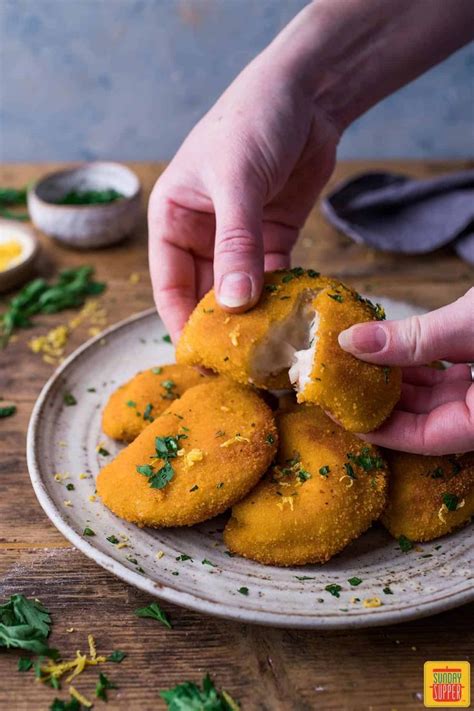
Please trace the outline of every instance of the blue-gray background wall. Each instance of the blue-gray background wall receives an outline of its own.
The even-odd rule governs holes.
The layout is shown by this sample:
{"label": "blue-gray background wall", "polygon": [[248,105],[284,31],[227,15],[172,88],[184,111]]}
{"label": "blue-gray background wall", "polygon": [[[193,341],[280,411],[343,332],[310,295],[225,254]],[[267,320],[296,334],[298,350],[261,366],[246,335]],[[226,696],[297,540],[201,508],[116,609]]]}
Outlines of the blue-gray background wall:
{"label": "blue-gray background wall", "polygon": [[[242,67],[304,6],[306,0],[0,0],[0,161],[37,161],[105,158],[150,160],[170,158],[188,131]],[[474,155],[474,47],[467,47],[370,111],[347,131],[340,148],[340,157],[465,157]]]}

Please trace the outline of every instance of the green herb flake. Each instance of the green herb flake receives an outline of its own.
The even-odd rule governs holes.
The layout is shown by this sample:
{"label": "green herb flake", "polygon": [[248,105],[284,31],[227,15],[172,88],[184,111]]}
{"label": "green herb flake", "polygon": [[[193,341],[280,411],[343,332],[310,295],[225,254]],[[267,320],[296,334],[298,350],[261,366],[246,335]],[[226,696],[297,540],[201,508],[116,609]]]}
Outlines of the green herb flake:
{"label": "green herb flake", "polygon": [[310,270],[307,270],[307,275],[311,278],[316,278],[320,276],[320,272],[316,271],[312,269],[308,269]]}
{"label": "green herb flake", "polygon": [[362,579],[356,576],[349,578],[348,581],[351,586],[356,586],[360,585],[363,581]]}
{"label": "green herb flake", "polygon": [[405,553],[406,553],[413,549],[413,545],[412,541],[402,534],[398,539],[398,543],[401,551]]}
{"label": "green herb flake", "polygon": [[265,442],[270,445],[272,445],[275,443],[275,439],[273,435],[272,434],[268,434],[265,439]]}
{"label": "green herb flake", "polygon": [[135,401],[130,400],[126,402],[127,407],[136,408],[137,404]]}
{"label": "green herb flake", "polygon": [[15,405],[9,405],[11,406],[6,406],[0,407],[0,418],[5,418],[13,416],[16,413],[17,409]]}
{"label": "green herb flake", "polygon": [[152,373],[157,375],[162,374],[163,370],[163,368],[161,367],[155,367],[151,369],[151,371]]}
{"label": "green herb flake", "polygon": [[58,200],[54,204],[65,205],[89,205],[109,203],[124,198],[124,195],[120,193],[113,188],[108,188],[101,190],[80,190],[74,189],[69,191]]}
{"label": "green herb flake", "polygon": [[296,574],[295,578],[300,581],[314,580],[316,578],[312,576],[308,576],[302,575],[304,576],[297,576]]}
{"label": "green herb flake", "polygon": [[106,537],[107,542],[108,541],[114,545],[118,544],[120,542],[118,538],[114,535],[110,535],[112,536]]}
{"label": "green herb flake", "polygon": [[193,560],[192,557],[186,554],[182,554],[178,556],[177,555],[176,560],[178,561],[185,562],[183,561]]}
{"label": "green herb flake", "polygon": [[224,690],[220,693],[216,688],[208,673],[202,680],[202,688],[193,682],[186,681],[168,690],[161,691],[160,695],[167,705],[169,711],[239,711],[239,704]]}
{"label": "green herb flake", "polygon": [[324,477],[326,477],[329,475],[330,471],[330,468],[327,464],[319,469],[319,474]]}
{"label": "green herb flake", "polygon": [[126,556],[126,560],[135,565],[138,565],[138,563],[137,559],[129,554],[129,555]]}
{"label": "green herb flake", "polygon": [[29,658],[21,657],[18,660],[17,668],[19,672],[25,672],[30,670],[33,666],[33,660]]}
{"label": "green herb flake", "polygon": [[294,279],[294,275],[290,273],[289,274],[285,274],[282,278],[282,282],[284,283],[288,283]]}
{"label": "green herb flake", "polygon": [[343,588],[339,585],[337,584],[330,584],[326,586],[325,585],[325,590],[335,597],[338,598],[340,597],[340,592]]}
{"label": "green herb flake", "polygon": [[75,490],[75,487],[73,483],[69,483],[66,485],[66,489],[69,491],[71,491]]}
{"label": "green herb flake", "polygon": [[299,481],[303,483],[310,479],[311,479],[311,474],[307,471],[303,469],[300,469],[297,473],[297,477]]}
{"label": "green herb flake", "polygon": [[436,479],[443,479],[444,477],[444,470],[440,467],[436,467],[430,474],[431,478]]}
{"label": "green herb flake", "polygon": [[106,449],[102,447],[99,447],[97,451],[99,455],[104,456],[110,456],[110,452]]}
{"label": "green herb flake", "polygon": [[266,284],[265,287],[264,287],[267,292],[271,293],[276,292],[278,288],[276,285],[272,284]]}
{"label": "green herb flake", "polygon": [[118,650],[114,650],[107,658],[107,661],[116,663],[120,663],[124,660],[123,659],[128,655],[122,651]]}
{"label": "green herb flake", "polygon": [[55,698],[49,708],[49,711],[81,711],[82,707],[78,700],[72,696],[69,701]]}
{"label": "green herb flake", "polygon": [[7,602],[0,606],[0,648],[16,648],[57,659],[58,654],[57,650],[48,647],[48,638],[51,628],[51,617],[47,609],[40,603],[26,598],[19,593],[11,596]]}
{"label": "green herb flake", "polygon": [[95,696],[100,699],[104,701],[108,701],[107,692],[108,690],[117,688],[117,686],[113,683],[102,673],[99,674],[99,679],[96,685],[95,692]]}
{"label": "green herb flake", "polygon": [[151,415],[152,410],[154,406],[150,403],[148,403],[145,408],[143,416],[143,419],[146,421],[152,422],[155,420],[154,419]]}
{"label": "green herb flake", "polygon": [[151,618],[156,620],[160,622],[169,629],[172,629],[172,624],[169,617],[165,611],[155,602],[145,607],[134,610],[134,614],[138,617],[143,618]]}
{"label": "green herb flake", "polygon": [[176,387],[176,383],[170,379],[162,381],[161,386],[167,391],[162,396],[163,399],[175,399],[179,396],[173,391]]}
{"label": "green herb flake", "polygon": [[351,464],[349,463],[344,463],[343,467],[344,467],[347,476],[353,480],[357,478],[353,468]]}
{"label": "green herb flake", "polygon": [[63,401],[66,406],[73,406],[77,405],[77,401],[73,394],[69,392],[64,392],[63,397]]}
{"label": "green herb flake", "polygon": [[388,384],[390,380],[390,375],[391,371],[390,367],[386,366],[382,368],[384,379],[385,384]]}
{"label": "green herb flake", "polygon": [[459,498],[457,495],[450,493],[445,493],[442,499],[445,506],[448,511],[452,512],[456,511],[459,503]]}
{"label": "green herb flake", "polygon": [[249,592],[249,591],[248,587],[244,586],[242,586],[236,591],[245,596],[248,596]]}
{"label": "green herb flake", "polygon": [[88,388],[87,387],[87,392],[94,393],[96,392],[96,388],[92,387]]}
{"label": "green herb flake", "polygon": [[388,595],[392,595],[393,593],[393,592],[389,586],[387,586],[383,588],[383,593]]}
{"label": "green herb flake", "polygon": [[172,344],[171,338],[169,334],[165,334],[162,338],[162,340],[166,343]]}
{"label": "green herb flake", "polygon": [[83,535],[91,537],[96,535],[94,531],[89,527],[85,527],[83,531]]}
{"label": "green herb flake", "polygon": [[209,560],[208,559],[204,559],[200,562],[204,565],[207,565],[213,567],[217,567],[216,565]]}
{"label": "green herb flake", "polygon": [[341,303],[344,301],[344,297],[340,294],[338,293],[334,293],[336,294],[328,294],[329,298],[334,299],[332,300],[339,302],[337,303]]}

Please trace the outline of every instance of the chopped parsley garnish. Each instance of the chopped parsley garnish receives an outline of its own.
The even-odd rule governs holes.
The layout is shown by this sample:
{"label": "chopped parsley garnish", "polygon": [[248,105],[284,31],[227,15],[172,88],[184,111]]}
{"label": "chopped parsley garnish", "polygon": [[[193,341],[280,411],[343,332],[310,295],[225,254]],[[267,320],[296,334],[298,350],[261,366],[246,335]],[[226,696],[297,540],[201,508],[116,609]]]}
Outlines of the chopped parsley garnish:
{"label": "chopped parsley garnish", "polygon": [[200,562],[204,565],[207,565],[212,567],[216,567],[216,565],[207,559],[204,559]]}
{"label": "chopped parsley garnish", "polygon": [[274,444],[275,440],[274,436],[272,434],[268,434],[266,438],[265,439],[266,443],[267,443],[270,445]]}
{"label": "chopped parsley garnish", "polygon": [[126,402],[127,407],[136,408],[137,405],[135,401],[130,400]]}
{"label": "chopped parsley garnish", "polygon": [[152,410],[154,406],[150,403],[148,403],[145,408],[143,416],[143,419],[146,421],[152,422],[155,420],[154,419],[151,415]]}
{"label": "chopped parsley garnish", "polygon": [[338,598],[340,597],[340,592],[343,588],[339,585],[337,584],[330,584],[326,586],[325,585],[325,590],[335,597]]}
{"label": "chopped parsley garnish", "polygon": [[272,284],[266,284],[265,286],[265,290],[270,293],[277,291],[278,287],[276,285]]}
{"label": "chopped parsley garnish", "polygon": [[82,707],[78,700],[72,696],[69,701],[64,700],[55,698],[49,708],[49,711],[81,711]]}
{"label": "chopped parsley garnish", "polygon": [[18,658],[18,663],[17,667],[18,671],[22,672],[29,671],[33,666],[33,660],[28,658],[22,657]]}
{"label": "chopped parsley garnish", "polygon": [[305,272],[305,270],[301,267],[295,267],[291,269],[290,270],[291,274],[292,274],[297,277],[303,276]]}
{"label": "chopped parsley garnish", "polygon": [[54,201],[55,204],[64,205],[85,205],[109,203],[123,198],[125,196],[118,192],[113,188],[109,188],[101,190],[71,190],[59,199]]}
{"label": "chopped parsley garnish", "polygon": [[107,661],[113,662],[116,663],[121,663],[126,656],[128,656],[124,652],[119,650],[115,650],[107,657]]}
{"label": "chopped parsley garnish", "polygon": [[387,586],[383,588],[383,593],[388,595],[389,594],[393,594],[393,592],[389,586]]}
{"label": "chopped parsley garnish", "polygon": [[334,293],[336,294],[328,294],[329,298],[334,299],[332,300],[339,302],[337,303],[341,303],[344,301],[344,297],[340,294],[338,293]]}
{"label": "chopped parsley garnish", "polygon": [[84,536],[94,536],[96,535],[94,531],[89,527],[85,527],[83,533]]}
{"label": "chopped parsley garnish", "polygon": [[119,543],[119,539],[114,535],[110,535],[112,536],[106,537],[106,540],[110,542],[111,544],[115,545]]}
{"label": "chopped parsley garnish", "polygon": [[296,579],[300,581],[303,581],[312,580],[316,578],[312,576],[306,576],[302,575],[304,576],[295,576]]}
{"label": "chopped parsley garnish", "polygon": [[175,399],[179,396],[173,391],[176,387],[175,382],[170,379],[162,381],[161,386],[167,391],[161,397],[164,399]]}
{"label": "chopped parsley garnish", "polygon": [[94,393],[96,392],[96,388],[92,387],[88,387],[90,388],[87,388],[87,392]]}
{"label": "chopped parsley garnish", "polygon": [[356,586],[360,585],[363,581],[362,579],[356,576],[349,578],[348,581],[351,586]]}
{"label": "chopped parsley garnish", "polygon": [[443,495],[443,504],[446,506],[447,510],[451,512],[456,511],[459,503],[459,497],[456,495],[451,493],[447,493]]}
{"label": "chopped parsley garnish", "polygon": [[170,629],[172,629],[172,624],[166,612],[161,609],[158,603],[154,602],[149,605],[145,607],[134,610],[134,614],[138,617],[143,618],[151,618],[156,620],[160,622],[165,626]]}
{"label": "chopped parsley garnish", "polygon": [[107,701],[107,691],[110,689],[115,689],[118,687],[113,683],[102,673],[99,674],[99,679],[96,685],[95,694],[96,697],[104,701]]}
{"label": "chopped parsley garnish", "polygon": [[348,459],[359,467],[368,472],[382,468],[384,464],[383,460],[379,456],[375,456],[370,453],[370,448],[364,447],[359,454],[355,455],[351,453],[347,454]]}
{"label": "chopped parsley garnish", "polygon": [[185,562],[183,561],[193,560],[192,557],[186,554],[181,554],[181,555],[176,557],[176,560]]}
{"label": "chopped parsley garnish", "polygon": [[357,478],[353,468],[351,464],[349,463],[344,463],[344,468],[347,476],[354,480],[355,479]]}
{"label": "chopped parsley garnish", "polygon": [[125,559],[135,565],[139,564],[138,563],[137,559],[131,556],[132,555],[127,555]]}
{"label": "chopped parsley garnish", "polygon": [[55,659],[57,655],[57,650],[49,648],[47,639],[51,629],[51,618],[49,612],[38,602],[26,598],[20,594],[15,594],[4,604],[0,606],[0,648],[17,648],[33,652],[39,655],[44,655]]}
{"label": "chopped parsley garnish", "polygon": [[174,475],[174,470],[169,460],[176,458],[179,447],[179,440],[188,437],[184,434],[179,434],[175,436],[155,437],[155,454],[152,458],[162,459],[165,462],[159,470],[155,470],[154,466],[150,465],[140,465],[136,467],[136,471],[148,478],[150,487],[160,489],[164,488],[172,479]]}
{"label": "chopped parsley garnish", "polygon": [[398,539],[399,546],[401,551],[405,553],[409,551],[413,548],[413,544],[412,541],[402,534]]}
{"label": "chopped parsley garnish", "polygon": [[6,418],[12,416],[16,413],[17,409],[15,405],[9,405],[11,406],[6,406],[0,407],[0,418]]}
{"label": "chopped parsley garnish", "polygon": [[307,471],[303,469],[300,469],[297,474],[297,478],[303,483],[308,480],[311,479],[311,474]]}
{"label": "chopped parsley garnish", "polygon": [[362,297],[360,294],[356,293],[356,299],[370,308],[377,321],[378,320],[385,320],[386,316],[384,308],[378,303],[374,304],[370,299]]}
{"label": "chopped parsley garnish", "polygon": [[161,691],[160,695],[167,705],[169,711],[237,711],[239,706],[226,691],[218,692],[208,673],[202,680],[202,688],[193,682],[186,681],[169,690]]}
{"label": "chopped parsley garnish", "polygon": [[282,277],[282,281],[283,283],[287,283],[294,279],[294,275],[290,273],[288,274],[287,274]]}
{"label": "chopped parsley garnish", "polygon": [[316,271],[312,269],[308,269],[310,270],[307,270],[307,275],[311,278],[316,278],[320,276],[320,272]]}
{"label": "chopped parsley garnish", "polygon": [[243,595],[248,596],[249,592],[249,591],[248,587],[244,586],[242,586],[236,591]]}
{"label": "chopped parsley garnish", "polygon": [[66,485],[66,489],[69,491],[71,491],[75,490],[75,487],[73,483],[69,483]]}
{"label": "chopped parsley garnish", "polygon": [[102,447],[99,447],[98,450],[97,449],[99,455],[104,456],[110,456],[110,452],[106,449]]}
{"label": "chopped parsley garnish", "polygon": [[324,477],[326,477],[329,475],[330,471],[330,468],[327,464],[319,469],[319,474]]}
{"label": "chopped parsley garnish", "polygon": [[444,478],[444,470],[440,467],[436,467],[430,474],[431,478],[436,479]]}
{"label": "chopped parsley garnish", "polygon": [[77,401],[73,394],[69,392],[64,392],[63,397],[63,401],[65,405],[69,406],[73,406],[77,404]]}
{"label": "chopped parsley garnish", "polygon": [[163,341],[170,344],[172,343],[171,338],[169,334],[165,334],[162,338]]}
{"label": "chopped parsley garnish", "polygon": [[199,489],[198,485],[195,485],[188,491],[193,492]]}
{"label": "chopped parsley garnish", "polygon": [[151,371],[152,373],[157,375],[162,373],[163,370],[162,367],[155,367],[151,369]]}

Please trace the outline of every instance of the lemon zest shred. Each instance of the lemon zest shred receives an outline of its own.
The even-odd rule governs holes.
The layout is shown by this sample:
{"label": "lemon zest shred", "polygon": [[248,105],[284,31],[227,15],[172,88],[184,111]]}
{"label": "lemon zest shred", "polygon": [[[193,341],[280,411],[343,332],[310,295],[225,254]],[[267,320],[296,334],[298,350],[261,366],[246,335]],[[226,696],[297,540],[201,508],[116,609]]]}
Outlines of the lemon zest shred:
{"label": "lemon zest shred", "polygon": [[71,685],[70,685],[68,690],[70,695],[74,698],[81,704],[87,708],[91,708],[93,704],[91,701],[90,701]]}
{"label": "lemon zest shred", "polygon": [[372,598],[367,598],[363,600],[363,606],[366,608],[376,608],[382,606],[382,602],[379,597],[374,597]]}
{"label": "lemon zest shred", "polygon": [[349,481],[348,485],[347,483],[347,488],[349,488],[353,486],[354,480],[352,477],[350,477],[346,474],[339,478],[339,481],[346,479],[350,480]]}
{"label": "lemon zest shred", "polygon": [[204,453],[201,449],[193,448],[185,456],[185,461],[188,468],[192,467],[197,462],[202,461],[204,457]]}
{"label": "lemon zest shred", "polygon": [[88,637],[89,651],[91,658],[92,659],[96,659],[97,655],[96,645],[95,640],[92,634],[89,634]]}
{"label": "lemon zest shred", "polygon": [[294,511],[294,497],[292,496],[284,496],[281,499],[277,504],[278,507],[282,512],[285,504],[289,504],[291,511]]}
{"label": "lemon zest shred", "polygon": [[221,448],[225,448],[237,443],[250,443],[250,439],[246,437],[237,434],[220,445]]}

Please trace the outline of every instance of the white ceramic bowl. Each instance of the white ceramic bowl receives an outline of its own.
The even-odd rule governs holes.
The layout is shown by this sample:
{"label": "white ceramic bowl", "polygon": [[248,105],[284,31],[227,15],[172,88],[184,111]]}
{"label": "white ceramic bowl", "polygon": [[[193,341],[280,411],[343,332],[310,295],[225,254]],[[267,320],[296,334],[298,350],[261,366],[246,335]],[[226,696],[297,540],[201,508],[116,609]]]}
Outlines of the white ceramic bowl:
{"label": "white ceramic bowl", "polygon": [[[116,243],[131,233],[136,225],[140,216],[141,200],[141,187],[138,177],[126,166],[111,162],[91,162],[79,167],[52,173],[42,178],[29,189],[28,196],[28,207],[33,224],[43,232],[75,248],[91,248],[100,247]],[[114,189],[125,197],[112,202],[88,205],[64,205],[56,203],[71,190],[105,190]]]}
{"label": "white ceramic bowl", "polygon": [[26,225],[20,224],[12,220],[0,219],[0,244],[12,241],[16,241],[21,245],[22,251],[20,255],[12,261],[11,265],[3,271],[0,271],[0,292],[8,291],[21,284],[31,275],[39,249],[39,245],[32,229]]}

